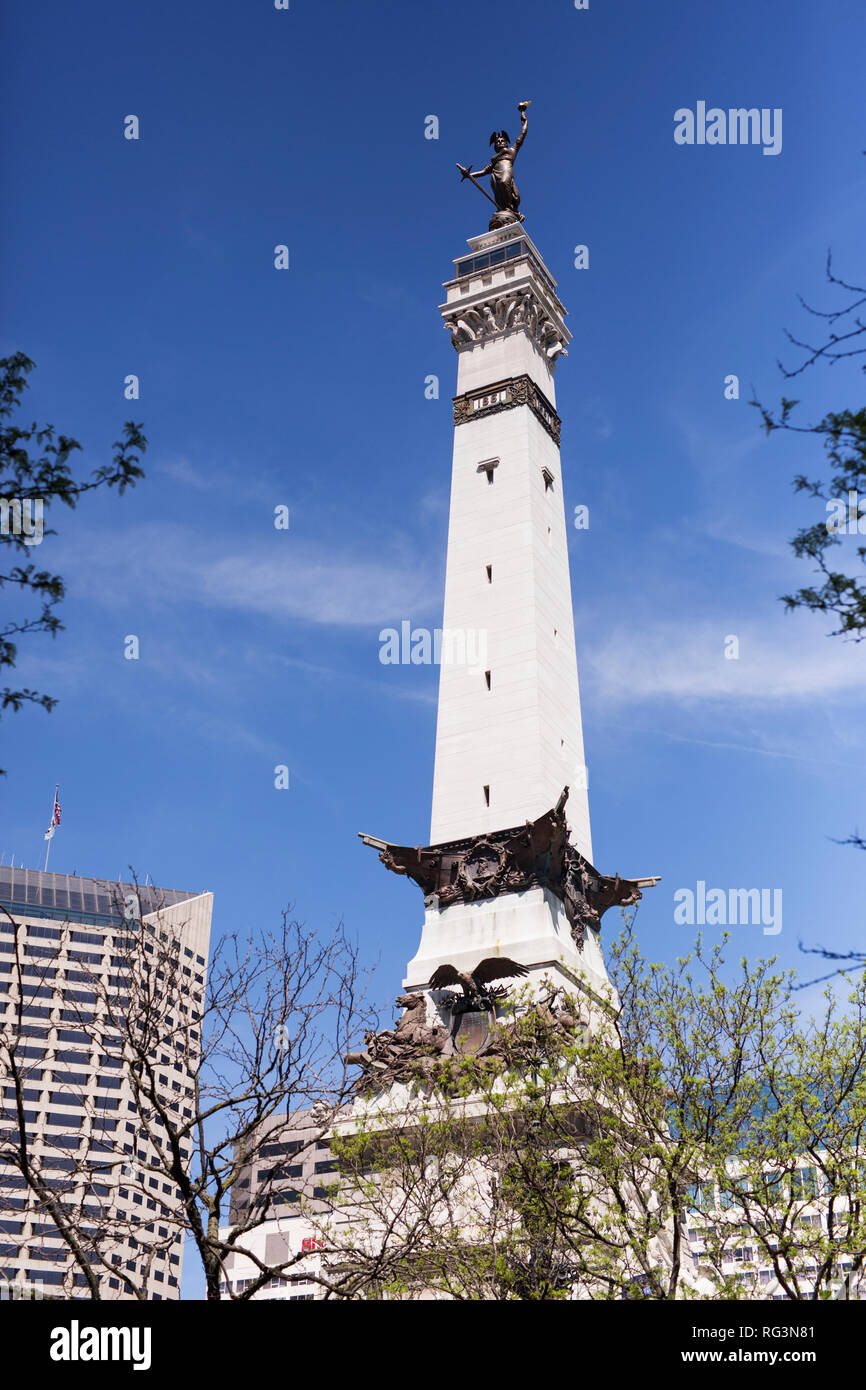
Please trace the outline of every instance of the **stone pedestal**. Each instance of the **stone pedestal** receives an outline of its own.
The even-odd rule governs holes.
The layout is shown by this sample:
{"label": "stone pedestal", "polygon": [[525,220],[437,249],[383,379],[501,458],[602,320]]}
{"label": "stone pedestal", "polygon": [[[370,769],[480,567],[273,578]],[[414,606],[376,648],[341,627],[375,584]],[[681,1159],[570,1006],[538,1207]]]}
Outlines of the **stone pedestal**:
{"label": "stone pedestal", "polygon": [[535,887],[525,891],[471,903],[457,903],[441,910],[436,904],[427,906],[418,950],[408,965],[403,985],[409,990],[423,990],[439,965],[446,961],[467,974],[489,956],[504,956],[530,969],[526,983],[538,988],[545,978],[571,992],[589,991],[606,997],[610,989],[596,931],[586,930],[582,950],[577,949],[561,901],[547,889]]}

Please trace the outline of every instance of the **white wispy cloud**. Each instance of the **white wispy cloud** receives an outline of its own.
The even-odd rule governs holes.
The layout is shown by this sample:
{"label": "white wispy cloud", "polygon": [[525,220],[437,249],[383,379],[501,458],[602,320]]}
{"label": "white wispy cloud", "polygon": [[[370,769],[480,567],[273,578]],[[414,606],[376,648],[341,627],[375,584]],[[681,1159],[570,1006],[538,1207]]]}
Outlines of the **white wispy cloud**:
{"label": "white wispy cloud", "polygon": [[[578,647],[583,674],[592,682],[594,697],[622,705],[658,700],[692,702],[719,700],[764,703],[779,703],[833,696],[860,696],[866,686],[866,646],[828,638],[794,617],[781,620],[782,624],[739,623],[729,618],[698,622],[687,619],[616,625],[597,640]],[[730,635],[738,636],[739,659],[725,659],[725,639]]]}
{"label": "white wispy cloud", "polygon": [[825,754],[811,755],[798,751],[733,740],[726,740],[692,737],[663,729],[639,727],[600,719],[599,725],[630,733],[643,734],[653,739],[660,738],[669,741],[719,750],[737,752],[816,765],[822,768],[831,767],[851,768],[851,759],[830,759]]}
{"label": "white wispy cloud", "polygon": [[211,480],[206,473],[195,467],[185,456],[164,461],[158,465],[158,471],[182,486],[186,486],[201,490],[208,490],[211,485]]}
{"label": "white wispy cloud", "polygon": [[211,540],[179,523],[148,523],[112,533],[76,534],[63,558],[71,592],[111,606],[133,601],[176,605],[185,602],[324,625],[350,627],[381,624],[400,616],[418,617],[433,611],[441,601],[441,585],[432,565],[420,558],[350,555],[343,549],[298,540],[289,534],[228,542],[222,533]]}
{"label": "white wispy cloud", "polygon": [[[438,682],[413,683],[411,677],[420,674],[422,667],[383,667],[383,679],[374,679],[350,670],[327,667],[299,659],[274,654],[273,661],[280,665],[299,670],[305,674],[341,686],[351,685],[367,691],[381,698],[389,698],[436,707],[437,701]],[[397,673],[410,679],[390,679],[386,677]]]}

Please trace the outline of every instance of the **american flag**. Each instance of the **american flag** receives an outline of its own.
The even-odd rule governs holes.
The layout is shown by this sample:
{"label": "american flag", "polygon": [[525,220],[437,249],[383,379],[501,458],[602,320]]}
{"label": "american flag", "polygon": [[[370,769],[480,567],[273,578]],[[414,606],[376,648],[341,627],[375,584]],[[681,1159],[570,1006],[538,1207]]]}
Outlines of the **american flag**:
{"label": "american flag", "polygon": [[56,827],[60,826],[61,816],[61,809],[58,797],[58,788],[56,788],[51,819],[49,827],[44,836],[45,840],[51,840],[55,832]]}

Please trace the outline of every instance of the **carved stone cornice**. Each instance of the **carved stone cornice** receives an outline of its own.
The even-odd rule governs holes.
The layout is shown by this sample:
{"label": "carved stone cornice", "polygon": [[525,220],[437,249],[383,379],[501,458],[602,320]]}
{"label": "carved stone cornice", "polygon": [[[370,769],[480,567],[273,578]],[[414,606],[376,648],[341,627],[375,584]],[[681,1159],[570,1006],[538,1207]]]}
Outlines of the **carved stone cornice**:
{"label": "carved stone cornice", "polygon": [[534,288],[524,286],[511,291],[493,292],[490,297],[466,304],[443,309],[444,327],[450,332],[452,345],[458,350],[513,332],[522,330],[529,336],[538,350],[548,361],[553,362],[561,355],[567,355],[566,345],[567,335],[561,322],[557,322],[548,307]]}
{"label": "carved stone cornice", "polygon": [[475,390],[453,398],[455,426],[522,405],[528,406],[559,448],[561,437],[561,421],[555,410],[536,384],[526,373],[520,376],[498,381],[487,386],[482,390]]}

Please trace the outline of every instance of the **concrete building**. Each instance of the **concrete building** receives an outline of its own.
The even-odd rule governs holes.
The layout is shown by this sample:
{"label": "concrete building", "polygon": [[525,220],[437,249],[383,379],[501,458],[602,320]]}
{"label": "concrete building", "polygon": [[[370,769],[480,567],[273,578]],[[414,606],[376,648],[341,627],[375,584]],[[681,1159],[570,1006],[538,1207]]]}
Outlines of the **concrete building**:
{"label": "concrete building", "polygon": [[[766,1221],[762,1234],[743,1224],[742,1210],[713,1182],[696,1183],[691,1192],[692,1201],[686,1233],[693,1278],[702,1297],[712,1297],[720,1275],[734,1279],[744,1299],[786,1301],[790,1298],[776,1272],[773,1258],[792,1233],[796,1238],[796,1255],[780,1254],[780,1267],[789,1283],[807,1299],[817,1287],[826,1291],[828,1284],[821,1276],[826,1262],[830,1272],[830,1289],[838,1299],[866,1300],[866,1271],[854,1269],[852,1259],[844,1254],[831,1261],[827,1256],[828,1213],[832,1202],[835,1232],[844,1231],[849,1206],[845,1194],[832,1190],[821,1167],[806,1157],[785,1179],[777,1173],[767,1174],[779,1187],[780,1205],[774,1220]],[[728,1173],[736,1173],[736,1160],[729,1161]]]}
{"label": "concrete building", "polygon": [[[23,1074],[24,1124],[31,1155],[53,1191],[76,1212],[84,1237],[109,1255],[109,1264],[140,1279],[144,1262],[152,1261],[145,1286],[150,1299],[178,1299],[183,1244],[172,1185],[149,1168],[153,1150],[143,1129],[123,1063],[123,1041],[111,1018],[135,1006],[136,982],[132,962],[144,952],[172,948],[186,996],[187,1019],[193,1048],[201,1037],[193,1022],[204,991],[213,895],[120,884],[43,871],[0,867],[0,1077],[3,1093],[0,1109],[0,1279],[11,1285],[41,1285],[46,1296],[81,1297],[85,1279],[14,1161],[19,1132],[14,1088],[10,1083],[10,1045]],[[189,1118],[188,1075],[166,1031],[166,1040],[154,1053],[171,1114]],[[128,1297],[118,1274],[104,1268],[100,1275],[102,1298]]]}
{"label": "concrete building", "polygon": [[[257,1206],[274,1216],[244,1233],[242,1247],[270,1266],[296,1261],[282,1278],[273,1278],[250,1296],[254,1300],[280,1300],[305,1301],[324,1297],[324,1290],[309,1277],[321,1268],[315,1231],[306,1213],[325,1210],[325,1189],[337,1170],[327,1141],[307,1110],[288,1115],[275,1115],[259,1130],[255,1159],[244,1165],[234,1189],[230,1217],[232,1222],[246,1220]],[[260,1275],[255,1262],[240,1252],[227,1258],[221,1290],[224,1299],[244,1292]]]}

